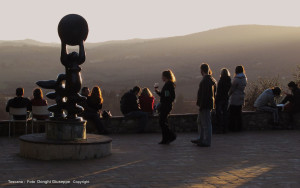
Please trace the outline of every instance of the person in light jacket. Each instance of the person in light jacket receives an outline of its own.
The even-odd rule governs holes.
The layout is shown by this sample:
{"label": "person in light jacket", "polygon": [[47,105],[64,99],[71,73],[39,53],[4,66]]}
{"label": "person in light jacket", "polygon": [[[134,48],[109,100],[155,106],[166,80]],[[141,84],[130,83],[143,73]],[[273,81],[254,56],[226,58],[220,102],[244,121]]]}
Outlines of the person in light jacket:
{"label": "person in light jacket", "polygon": [[230,104],[229,109],[229,128],[230,130],[235,132],[243,130],[242,129],[242,106],[244,105],[245,95],[245,90],[247,83],[247,78],[246,76],[244,67],[240,65],[236,67],[235,72],[235,76],[233,80],[232,85],[229,91],[229,97],[230,95],[229,104]]}

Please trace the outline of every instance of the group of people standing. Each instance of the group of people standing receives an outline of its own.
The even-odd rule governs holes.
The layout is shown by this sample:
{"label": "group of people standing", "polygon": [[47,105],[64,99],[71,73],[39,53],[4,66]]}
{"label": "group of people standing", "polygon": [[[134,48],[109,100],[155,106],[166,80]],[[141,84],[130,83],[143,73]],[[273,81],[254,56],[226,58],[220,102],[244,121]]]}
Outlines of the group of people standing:
{"label": "group of people standing", "polygon": [[[212,76],[212,72],[208,64],[205,63],[201,65],[200,70],[201,74],[203,77],[199,85],[199,88],[197,96],[197,105],[199,108],[198,121],[197,119],[198,126],[199,138],[190,141],[199,146],[208,147],[211,145],[212,129],[211,115],[212,109],[216,108],[217,126],[217,132],[222,133],[226,133],[228,129],[232,131],[242,131],[242,106],[244,105],[245,95],[245,90],[247,83],[247,79],[244,68],[243,66],[237,66],[235,70],[235,74],[234,78],[232,82],[231,81],[230,73],[228,69],[222,69],[220,79],[218,83]],[[229,113],[229,119],[228,116],[228,111]]]}

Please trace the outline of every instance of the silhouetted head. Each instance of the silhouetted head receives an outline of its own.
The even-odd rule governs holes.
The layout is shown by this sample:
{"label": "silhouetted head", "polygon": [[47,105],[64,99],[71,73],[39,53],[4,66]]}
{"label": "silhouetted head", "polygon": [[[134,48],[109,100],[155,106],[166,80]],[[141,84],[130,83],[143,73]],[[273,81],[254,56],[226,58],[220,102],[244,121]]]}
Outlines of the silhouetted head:
{"label": "silhouetted head", "polygon": [[278,95],[279,97],[281,93],[281,89],[279,87],[275,87],[273,89],[272,87],[273,94],[277,97]]}
{"label": "silhouetted head", "polygon": [[162,80],[165,82],[171,81],[172,82],[176,82],[176,79],[174,73],[170,70],[165,70],[167,71],[163,71],[162,74]]}
{"label": "silhouetted head", "polygon": [[135,86],[132,90],[133,93],[138,96],[140,95],[141,89],[139,86]]}
{"label": "silhouetted head", "polygon": [[288,86],[291,91],[295,90],[298,86],[297,85],[294,81],[292,81],[288,83]]}
{"label": "silhouetted head", "polygon": [[37,88],[33,90],[33,95],[34,99],[43,99],[43,93],[41,89],[39,88]]}
{"label": "silhouetted head", "polygon": [[235,74],[241,74],[241,73],[245,74],[245,70],[243,66],[242,65],[238,65],[240,66],[237,66],[235,70]]}
{"label": "silhouetted head", "polygon": [[83,87],[81,90],[81,95],[86,97],[90,95],[90,91],[88,87]]}
{"label": "silhouetted head", "polygon": [[222,69],[221,70],[221,77],[230,77],[230,73],[228,69],[224,68]]}
{"label": "silhouetted head", "polygon": [[149,89],[147,88],[143,88],[142,93],[141,91],[141,96],[145,96],[152,97],[153,95]]}
{"label": "silhouetted head", "polygon": [[207,63],[203,63],[200,67],[201,74],[204,76],[205,75],[212,75],[212,72],[208,64]]}
{"label": "silhouetted head", "polygon": [[102,94],[101,90],[99,86],[95,86],[92,90],[90,97],[91,97],[92,101],[96,103],[101,103],[102,105],[103,101]]}
{"label": "silhouetted head", "polygon": [[19,97],[23,97],[24,93],[24,88],[17,88],[16,91],[16,96]]}

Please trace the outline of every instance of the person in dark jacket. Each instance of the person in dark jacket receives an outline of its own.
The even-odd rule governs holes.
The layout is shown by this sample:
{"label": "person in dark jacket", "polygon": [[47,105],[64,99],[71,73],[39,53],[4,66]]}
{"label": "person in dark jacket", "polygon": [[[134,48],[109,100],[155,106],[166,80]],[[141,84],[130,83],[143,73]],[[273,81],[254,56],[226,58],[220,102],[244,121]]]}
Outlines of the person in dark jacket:
{"label": "person in dark jacket", "polygon": [[138,132],[142,134],[145,130],[146,125],[148,120],[148,113],[141,111],[141,110],[138,98],[140,94],[141,90],[140,87],[136,86],[133,89],[126,93],[121,97],[120,105],[121,111],[126,118],[138,118],[139,120],[139,128]]}
{"label": "person in dark jacket", "polygon": [[150,115],[152,115],[154,111],[154,99],[153,95],[149,89],[148,88],[144,88],[142,91],[140,96],[139,97],[139,101],[141,109],[143,112],[147,112]]}
{"label": "person in dark jacket", "polygon": [[198,126],[199,138],[196,139],[191,141],[193,143],[203,147],[210,147],[211,143],[212,131],[211,114],[211,110],[214,109],[215,105],[216,82],[216,81],[212,76],[212,72],[208,64],[205,63],[201,65],[200,70],[203,77],[199,85],[199,88],[197,98],[197,105],[199,108],[198,121],[197,119]]}
{"label": "person in dark jacket", "polygon": [[294,127],[294,114],[298,112],[300,112],[300,90],[296,83],[292,81],[288,84],[288,87],[292,94],[286,93],[285,92],[286,96],[281,103],[281,104],[285,104],[284,108],[284,112],[285,111],[289,113],[290,120],[290,124],[288,127],[289,129],[293,129]]}
{"label": "person in dark jacket", "polygon": [[[16,97],[12,99],[9,100],[6,106],[6,112],[9,112],[10,108],[27,108],[28,111],[31,111],[32,109],[31,101],[27,98],[24,98],[24,89],[22,88],[17,88],[16,91]],[[16,120],[25,120],[26,118],[26,116],[21,115],[17,115],[13,117]]]}
{"label": "person in dark jacket", "polygon": [[236,67],[235,72],[235,76],[233,79],[231,87],[229,91],[229,98],[230,96],[229,103],[229,128],[230,130],[235,132],[242,131],[242,108],[244,104],[245,100],[245,90],[247,83],[247,78],[246,76],[244,67],[240,65]]}
{"label": "person in dark jacket", "polygon": [[90,96],[88,96],[86,101],[87,105],[84,111],[84,118],[88,120],[86,121],[92,121],[95,125],[100,135],[101,134],[108,134],[108,132],[104,127],[101,120],[100,114],[101,108],[102,110],[103,101],[102,94],[101,90],[99,86],[95,86],[92,90]]}
{"label": "person in dark jacket", "polygon": [[[47,106],[47,100],[43,99],[43,93],[41,89],[39,88],[35,89],[34,88],[33,95],[33,99],[31,99],[31,102],[32,106]],[[49,115],[37,115],[33,114],[33,118],[36,118],[38,120],[44,120],[49,119]]]}
{"label": "person in dark jacket", "polygon": [[231,86],[231,82],[230,73],[228,69],[223,68],[221,71],[221,76],[219,81],[217,85],[216,102],[216,108],[217,128],[217,133],[225,133],[227,130],[227,117],[229,96],[228,93]]}
{"label": "person in dark jacket", "polygon": [[168,144],[176,140],[176,134],[169,128],[168,117],[172,110],[173,106],[173,102],[174,102],[176,97],[175,90],[175,85],[176,79],[172,71],[171,70],[167,70],[162,72],[162,79],[165,84],[160,92],[157,87],[156,89],[155,87],[155,91],[160,97],[159,118],[159,123],[161,128],[162,134],[162,138],[161,142],[158,143],[160,144]]}

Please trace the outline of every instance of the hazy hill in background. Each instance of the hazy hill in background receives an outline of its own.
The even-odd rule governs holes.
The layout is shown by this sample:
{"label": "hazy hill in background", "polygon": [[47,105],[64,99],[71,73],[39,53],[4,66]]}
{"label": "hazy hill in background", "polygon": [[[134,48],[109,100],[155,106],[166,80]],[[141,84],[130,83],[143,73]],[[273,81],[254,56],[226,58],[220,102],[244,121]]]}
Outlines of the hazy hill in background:
{"label": "hazy hill in background", "polygon": [[[245,26],[235,26],[216,29],[184,36],[146,40],[140,39],[134,39],[126,41],[112,41],[101,43],[96,43],[86,44],[86,51],[87,57],[86,62],[82,65],[83,71],[84,85],[91,86],[98,84],[104,89],[118,91],[122,89],[129,88],[135,85],[146,86],[152,88],[155,82],[160,82],[161,78],[160,74],[165,69],[173,69],[177,78],[177,92],[183,94],[186,99],[194,99],[198,88],[198,84],[200,80],[199,70],[199,66],[202,62],[206,62],[210,64],[213,70],[215,77],[219,77],[219,70],[223,67],[228,67],[233,74],[235,66],[241,64],[245,66],[249,80],[255,80],[258,76],[268,77],[280,75],[283,81],[289,79],[297,64],[300,64],[300,28],[296,27],[263,26],[253,25],[247,25]],[[27,96],[31,95],[28,91],[35,87],[35,81],[40,80],[55,79],[58,73],[64,72],[64,68],[60,63],[60,44],[48,44],[30,40],[23,41],[0,41],[0,66],[1,70],[0,79],[0,92],[5,95],[10,94],[14,94],[15,87],[23,86],[27,91]]]}

